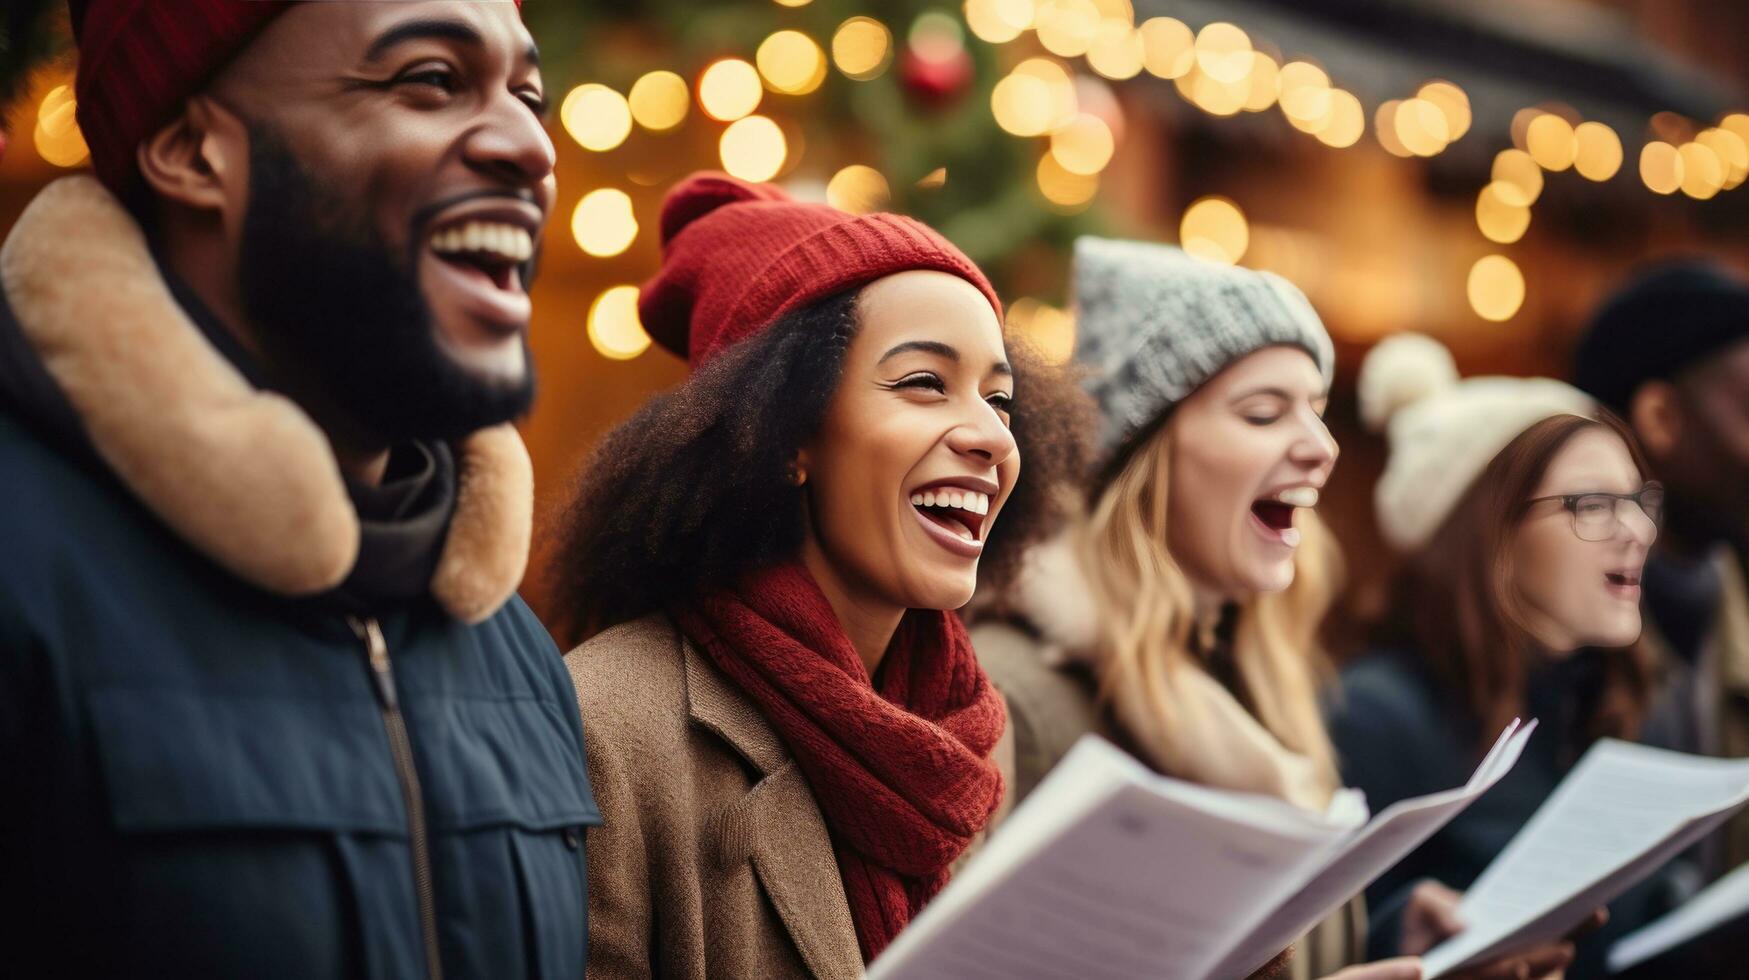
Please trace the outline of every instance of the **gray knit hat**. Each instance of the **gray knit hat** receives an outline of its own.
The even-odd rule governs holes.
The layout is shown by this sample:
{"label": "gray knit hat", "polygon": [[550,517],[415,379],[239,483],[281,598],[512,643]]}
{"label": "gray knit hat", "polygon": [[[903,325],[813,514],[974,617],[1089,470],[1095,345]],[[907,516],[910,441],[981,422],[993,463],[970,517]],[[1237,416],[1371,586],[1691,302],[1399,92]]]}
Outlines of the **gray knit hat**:
{"label": "gray knit hat", "polygon": [[1103,418],[1098,447],[1101,464],[1110,467],[1113,455],[1185,397],[1237,359],[1267,346],[1290,345],[1304,349],[1315,361],[1327,386],[1333,377],[1334,353],[1329,335],[1303,293],[1278,275],[1209,262],[1167,245],[1083,236],[1076,241],[1073,270],[1077,332],[1076,360],[1087,370],[1086,388],[1098,404]]}

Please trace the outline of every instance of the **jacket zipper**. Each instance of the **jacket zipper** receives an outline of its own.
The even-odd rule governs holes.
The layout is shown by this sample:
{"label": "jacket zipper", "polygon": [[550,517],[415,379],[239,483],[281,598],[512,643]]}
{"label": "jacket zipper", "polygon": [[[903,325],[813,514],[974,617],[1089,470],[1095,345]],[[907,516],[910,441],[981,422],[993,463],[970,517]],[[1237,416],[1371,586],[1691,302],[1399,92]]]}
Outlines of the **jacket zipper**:
{"label": "jacket zipper", "polygon": [[375,618],[347,616],[348,623],[364,646],[407,813],[415,884],[428,977],[432,980],[442,980],[442,971],[439,952],[433,879],[424,805],[405,720],[400,709],[395,681],[387,645],[379,623]]}

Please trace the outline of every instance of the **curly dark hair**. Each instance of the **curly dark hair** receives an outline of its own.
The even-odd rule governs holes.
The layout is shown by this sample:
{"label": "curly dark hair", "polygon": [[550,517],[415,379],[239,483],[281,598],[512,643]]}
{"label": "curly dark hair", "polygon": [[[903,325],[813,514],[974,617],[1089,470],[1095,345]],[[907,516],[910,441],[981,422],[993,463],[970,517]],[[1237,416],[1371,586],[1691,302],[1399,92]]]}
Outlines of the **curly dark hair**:
{"label": "curly dark hair", "polygon": [[[551,583],[556,632],[573,643],[704,589],[730,584],[747,571],[791,559],[804,540],[803,490],[790,481],[794,453],[817,433],[840,378],[844,357],[858,329],[858,290],[850,290],[791,313],[707,364],[678,388],[654,397],[599,444],[583,468],[559,522]],[[1026,546],[1051,531],[1063,516],[1051,488],[1080,477],[1086,466],[1092,407],[1065,371],[1050,365],[1025,344],[1010,339],[1007,349],[1017,385],[1010,425],[1023,456],[1022,470],[980,564],[980,581],[998,588],[1010,578]]]}

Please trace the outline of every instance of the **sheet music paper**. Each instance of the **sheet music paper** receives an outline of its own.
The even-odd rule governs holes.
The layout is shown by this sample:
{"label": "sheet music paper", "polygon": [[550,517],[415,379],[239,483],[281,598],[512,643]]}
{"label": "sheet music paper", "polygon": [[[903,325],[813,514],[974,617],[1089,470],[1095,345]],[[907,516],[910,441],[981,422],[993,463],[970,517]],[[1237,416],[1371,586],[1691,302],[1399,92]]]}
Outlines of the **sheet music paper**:
{"label": "sheet music paper", "polygon": [[1554,940],[1707,833],[1749,798],[1749,760],[1709,759],[1606,739],[1596,744],[1466,894],[1459,911],[1467,929],[1424,956],[1424,975],[1430,980],[1458,968]]}
{"label": "sheet music paper", "polygon": [[1273,798],[1220,791],[1157,775],[1094,735],[1083,738],[970,863],[870,968],[869,979],[1085,977],[1094,980],[1158,976],[1190,978],[1241,976],[1251,971],[1234,963],[1267,961],[1332,909],[1344,903],[1499,778],[1514,763],[1531,728],[1509,728],[1466,787],[1396,806],[1362,832],[1367,810],[1358,792],[1342,790],[1324,813],[1310,813]]}
{"label": "sheet music paper", "polygon": [[1722,925],[1749,914],[1749,865],[1744,865],[1726,875],[1666,915],[1617,941],[1608,953],[1608,967],[1612,973],[1620,973],[1693,940]]}

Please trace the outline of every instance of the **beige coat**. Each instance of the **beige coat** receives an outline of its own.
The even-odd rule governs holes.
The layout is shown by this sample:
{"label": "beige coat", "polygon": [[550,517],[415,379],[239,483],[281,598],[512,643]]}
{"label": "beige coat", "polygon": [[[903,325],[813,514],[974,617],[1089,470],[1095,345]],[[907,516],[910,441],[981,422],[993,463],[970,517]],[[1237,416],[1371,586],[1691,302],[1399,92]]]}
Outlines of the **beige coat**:
{"label": "beige coat", "polygon": [[[582,712],[590,778],[604,822],[587,833],[590,978],[654,977],[693,978],[859,977],[863,971],[860,950],[824,818],[801,769],[756,706],[663,616],[653,616],[604,632],[566,656]],[[1012,743],[1006,733],[995,752],[1005,771],[1012,772]]]}

